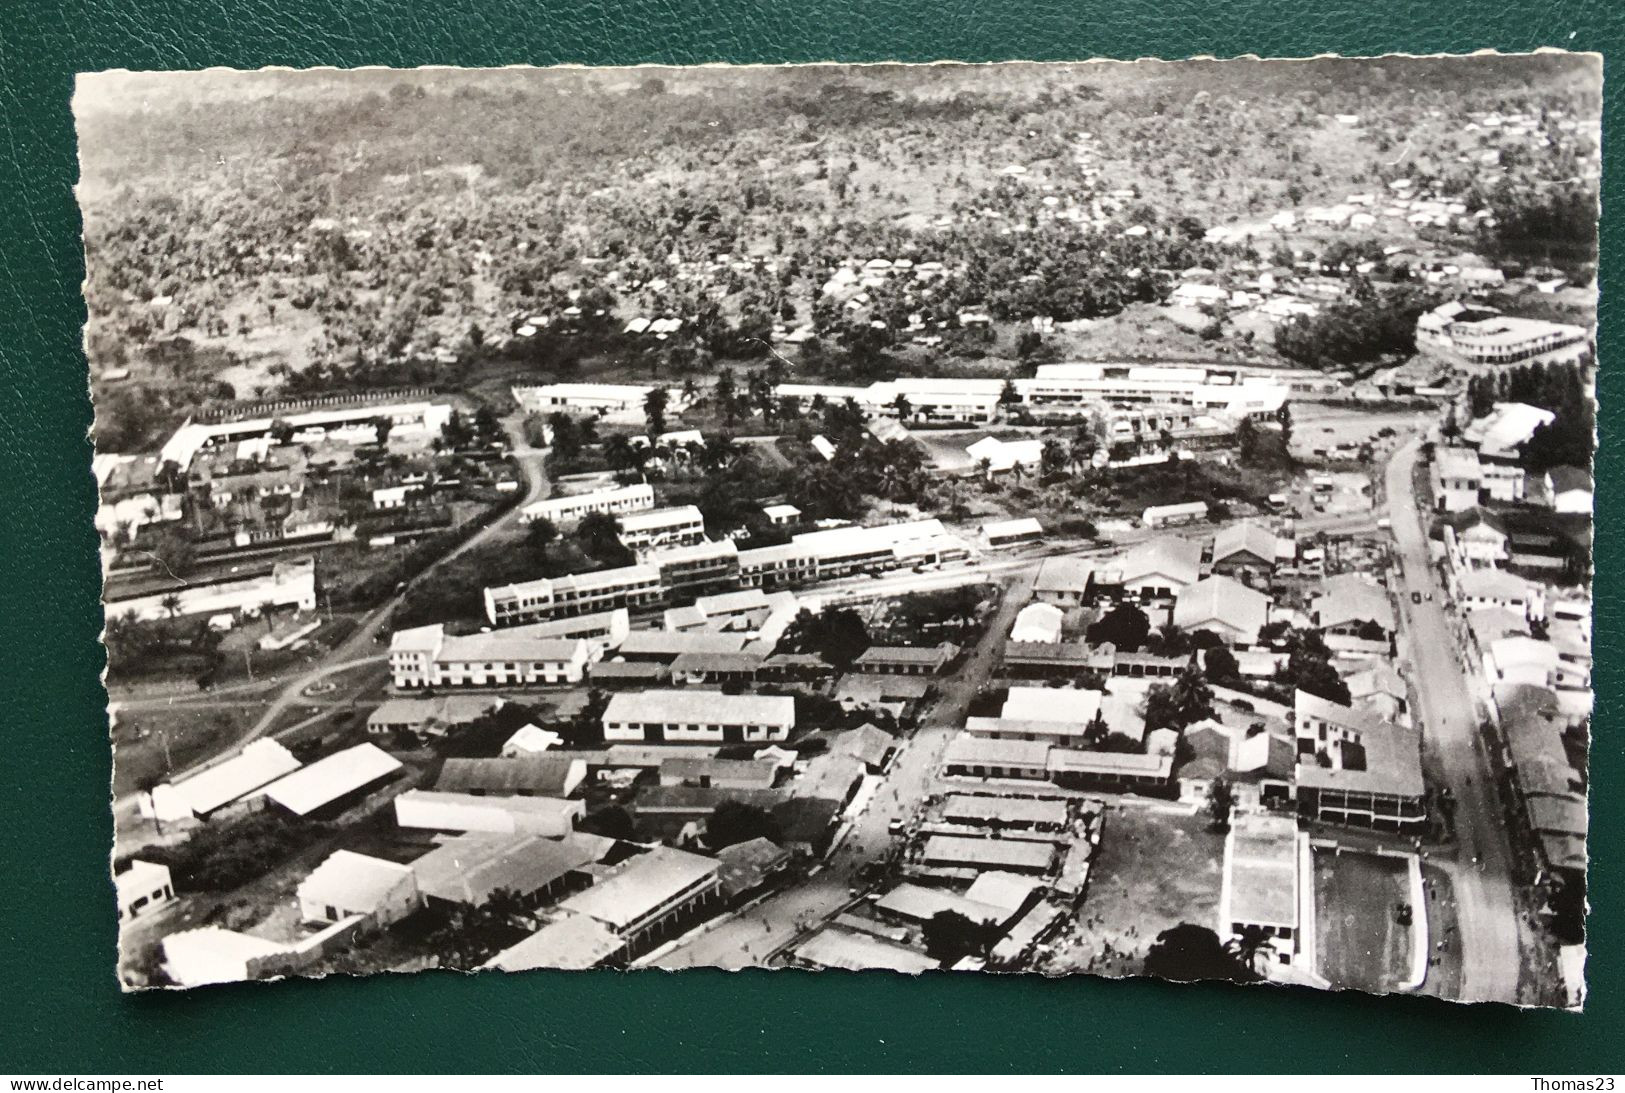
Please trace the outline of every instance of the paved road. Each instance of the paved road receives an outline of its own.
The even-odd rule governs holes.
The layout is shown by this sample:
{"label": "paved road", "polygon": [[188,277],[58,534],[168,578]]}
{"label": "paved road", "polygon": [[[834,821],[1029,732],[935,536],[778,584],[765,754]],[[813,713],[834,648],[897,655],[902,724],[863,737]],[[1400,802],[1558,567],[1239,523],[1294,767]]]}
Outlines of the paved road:
{"label": "paved road", "polygon": [[893,846],[888,824],[894,819],[910,819],[936,784],[942,753],[964,722],[968,703],[997,667],[1002,639],[1031,593],[1032,573],[1025,573],[1012,582],[983,635],[955,674],[941,682],[942,696],[922,714],[922,726],[901,749],[883,783],[853,825],[849,834],[819,874],[683,941],[653,961],[654,966],[666,968],[719,967],[730,969],[759,965],[764,957],[788,943],[797,933],[835,915],[852,900],[851,888],[863,864],[885,857]]}
{"label": "paved road", "polygon": [[[1407,617],[1411,660],[1424,731],[1440,758],[1445,778],[1456,799],[1456,826],[1460,848],[1458,861],[1439,863],[1451,876],[1459,913],[1463,949],[1462,998],[1466,1000],[1518,1001],[1521,944],[1520,923],[1513,895],[1512,858],[1501,809],[1493,791],[1492,773],[1480,748],[1477,726],[1479,717],[1443,605],[1444,597],[1434,581],[1425,529],[1418,509],[1413,474],[1419,454],[1419,441],[1414,440],[1399,450],[1386,469],[1386,496],[1402,568],[1401,603]],[[1435,594],[1432,600],[1411,604],[1412,589]]]}

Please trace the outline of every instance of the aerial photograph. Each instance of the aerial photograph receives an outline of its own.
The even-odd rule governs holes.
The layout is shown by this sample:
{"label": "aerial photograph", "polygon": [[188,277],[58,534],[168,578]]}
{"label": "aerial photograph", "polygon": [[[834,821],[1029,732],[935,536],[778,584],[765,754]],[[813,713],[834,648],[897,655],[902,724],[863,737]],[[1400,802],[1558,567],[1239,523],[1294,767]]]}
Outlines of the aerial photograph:
{"label": "aerial photograph", "polygon": [[[114,813],[107,912],[118,919],[117,981],[128,990],[393,971],[696,968],[1149,976],[1579,1009],[1585,998],[1601,57],[1555,52],[1513,55],[1054,64],[128,72],[80,75],[75,96]],[[103,725],[67,730],[99,748]]]}

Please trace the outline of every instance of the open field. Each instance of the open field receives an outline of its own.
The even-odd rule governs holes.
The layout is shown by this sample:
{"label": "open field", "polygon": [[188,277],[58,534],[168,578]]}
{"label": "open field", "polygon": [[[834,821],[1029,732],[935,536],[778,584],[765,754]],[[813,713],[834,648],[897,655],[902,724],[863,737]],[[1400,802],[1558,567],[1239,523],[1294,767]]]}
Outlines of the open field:
{"label": "open field", "polygon": [[1405,859],[1355,852],[1330,854],[1317,851],[1314,855],[1318,972],[1337,986],[1382,993],[1394,990],[1409,977],[1412,929],[1396,923],[1395,906],[1411,899]]}
{"label": "open field", "polygon": [[1114,976],[1140,975],[1145,952],[1160,932],[1185,922],[1212,928],[1216,918],[1222,881],[1223,836],[1210,830],[1206,814],[1186,815],[1159,806],[1143,807],[1129,805],[1106,813],[1101,841],[1091,865],[1088,890],[1079,919],[1068,924],[1064,936],[1057,940],[1054,955],[1040,965],[1040,970],[1055,974],[1084,972]]}
{"label": "open field", "polygon": [[268,704],[263,702],[234,703],[222,702],[118,712],[112,732],[115,755],[113,793],[121,795],[143,789],[149,783],[162,780],[171,771],[179,771],[222,750],[257,720]]}

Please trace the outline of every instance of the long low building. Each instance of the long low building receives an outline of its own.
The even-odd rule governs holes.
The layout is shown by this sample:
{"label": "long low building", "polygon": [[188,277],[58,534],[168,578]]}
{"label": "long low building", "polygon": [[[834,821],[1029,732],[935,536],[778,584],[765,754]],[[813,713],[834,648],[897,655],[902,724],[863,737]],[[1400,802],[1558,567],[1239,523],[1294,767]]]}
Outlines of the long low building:
{"label": "long low building", "polygon": [[390,663],[393,685],[400,690],[447,687],[514,687],[581,683],[598,649],[583,638],[536,637],[517,629],[467,635],[449,635],[440,623],[396,632],[391,638]]}
{"label": "long low building", "polygon": [[265,738],[249,743],[235,756],[184,779],[159,785],[138,798],[140,814],[164,823],[195,819],[204,819],[262,787],[299,769],[301,764],[282,744],[272,739]]}
{"label": "long low building", "polygon": [[720,902],[720,865],[716,860],[663,845],[628,860],[596,884],[564,901],[560,906],[563,911],[585,916],[603,925],[621,939],[633,953],[651,947]]}
{"label": "long low building", "polygon": [[[1171,786],[1173,755],[1085,750],[1058,746],[1046,739],[1010,739],[966,732],[951,741],[943,757],[943,772],[949,776],[1050,782],[1063,787],[1118,792],[1165,793]],[[1034,727],[1053,728],[1055,723],[1033,722]]]}
{"label": "long low building", "polygon": [[299,434],[344,436],[348,433],[357,442],[376,442],[374,423],[382,419],[389,421],[391,435],[438,436],[450,419],[454,407],[444,403],[410,402],[387,404],[365,404],[339,408],[314,408],[300,412],[214,423],[186,422],[166,441],[160,452],[160,461],[173,463],[182,471],[187,471],[199,450],[269,436],[280,423],[292,428],[297,441]]}
{"label": "long low building", "polygon": [[414,789],[395,798],[396,821],[399,827],[468,833],[475,832],[501,835],[530,834],[554,838],[569,834],[585,812],[585,803],[577,800],[527,796],[500,797]]}
{"label": "long low building", "polygon": [[731,541],[704,541],[675,549],[646,551],[633,566],[485,588],[486,615],[493,625],[505,626],[623,608],[636,610],[709,591],[774,588],[969,558],[971,548],[935,519],[863,527],[853,526],[797,534],[789,543],[740,551]]}
{"label": "long low building", "polygon": [[606,488],[581,494],[557,496],[534,502],[520,510],[520,523],[529,523],[543,518],[561,526],[576,523],[588,514],[597,513],[615,515],[643,513],[654,508],[654,490],[648,483],[636,483],[631,485]]}
{"label": "long low building", "polygon": [[864,388],[805,384],[782,384],[777,390],[780,395],[793,396],[804,402],[819,397],[834,403],[851,399],[868,413],[896,416],[898,395],[905,397],[913,417],[936,421],[983,422],[993,420],[1012,393],[1016,405],[1035,410],[1082,410],[1112,403],[1152,403],[1175,408],[1184,407],[1224,414],[1236,421],[1243,417],[1261,419],[1276,413],[1289,397],[1289,387],[1267,376],[1248,375],[1237,369],[1194,366],[1065,363],[1039,366],[1035,377],[1009,380],[913,377],[877,382]]}
{"label": "long low building", "polygon": [[618,693],[611,698],[601,718],[606,742],[691,743],[766,743],[787,740],[796,723],[795,700],[788,696],[734,695],[716,691],[687,689]]}
{"label": "long low building", "polygon": [[122,594],[119,583],[111,583],[104,599],[104,611],[108,619],[127,617],[142,621],[153,621],[179,616],[232,613],[247,617],[260,615],[264,610],[291,607],[300,611],[314,611],[317,604],[316,564],[313,557],[277,563],[260,571],[211,579],[176,580],[153,588],[144,587],[132,594]]}

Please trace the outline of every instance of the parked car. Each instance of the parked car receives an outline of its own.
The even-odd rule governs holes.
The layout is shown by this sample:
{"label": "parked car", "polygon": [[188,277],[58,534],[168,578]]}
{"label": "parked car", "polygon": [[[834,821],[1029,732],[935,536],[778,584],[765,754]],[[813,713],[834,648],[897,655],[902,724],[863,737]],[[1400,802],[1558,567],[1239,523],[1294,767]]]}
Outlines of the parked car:
{"label": "parked car", "polygon": [[901,819],[893,819],[888,826],[889,833],[895,836],[903,833],[906,827],[905,822]]}
{"label": "parked car", "polygon": [[1418,591],[1412,591],[1411,596],[1411,600],[1413,604],[1418,604],[1422,602],[1422,594]]}

